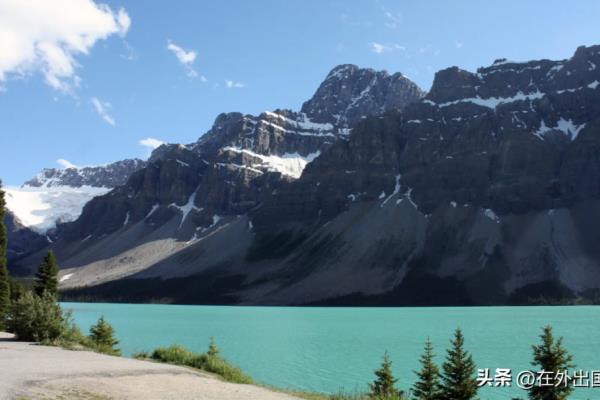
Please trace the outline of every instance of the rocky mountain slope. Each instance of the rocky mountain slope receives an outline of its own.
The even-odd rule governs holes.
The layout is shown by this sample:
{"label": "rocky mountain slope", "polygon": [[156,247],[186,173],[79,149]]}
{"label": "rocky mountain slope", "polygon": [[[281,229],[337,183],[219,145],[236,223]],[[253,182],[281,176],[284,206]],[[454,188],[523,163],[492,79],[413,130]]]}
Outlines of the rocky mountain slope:
{"label": "rocky mountain slope", "polygon": [[147,167],[133,174],[127,184],[89,202],[78,220],[60,228],[56,248],[63,266],[63,284],[71,296],[91,296],[117,300],[143,301],[159,299],[188,303],[295,304],[495,304],[530,301],[542,298],[596,297],[600,286],[600,254],[593,242],[600,234],[594,221],[600,211],[600,46],[580,47],[569,60],[518,63],[501,60],[474,73],[453,67],[438,72],[427,97],[400,75],[388,75],[345,65],[334,69],[300,113],[279,110],[255,117],[232,113],[219,116],[213,128],[197,142],[187,146],[173,145],[157,149]]}
{"label": "rocky mountain slope", "polygon": [[[146,167],[132,174],[127,183],[87,203],[80,218],[72,223],[59,226],[55,248],[63,266],[79,269],[67,282],[88,284],[87,278],[99,281],[130,275],[209,237],[258,205],[267,194],[275,192],[289,182],[298,179],[306,165],[338,141],[348,140],[353,123],[375,112],[402,107],[423,97],[424,93],[413,83],[399,73],[392,74],[343,64],[330,72],[315,94],[300,111],[276,110],[255,116],[238,113],[226,113],[218,116],[212,128],[196,142],[186,145],[164,145],[153,152]],[[230,256],[225,250],[217,259]],[[25,259],[24,264],[36,264]]]}

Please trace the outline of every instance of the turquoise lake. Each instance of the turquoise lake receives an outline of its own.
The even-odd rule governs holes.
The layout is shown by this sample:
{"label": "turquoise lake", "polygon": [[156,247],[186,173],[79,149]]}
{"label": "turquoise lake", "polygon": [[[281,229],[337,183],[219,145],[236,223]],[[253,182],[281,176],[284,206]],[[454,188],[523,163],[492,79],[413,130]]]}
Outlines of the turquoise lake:
{"label": "turquoise lake", "polygon": [[[512,368],[514,378],[517,372],[529,368],[532,344],[537,344],[542,326],[552,324],[556,336],[564,336],[564,345],[573,355],[578,370],[600,370],[600,307],[589,306],[567,307],[492,307],[440,308],[320,308],[244,307],[63,303],[63,308],[72,309],[76,323],[85,331],[103,314],[113,326],[124,354],[177,343],[196,351],[205,351],[210,337],[214,337],[224,357],[240,367],[258,382],[285,388],[334,393],[343,388],[347,391],[364,390],[373,378],[373,370],[379,366],[383,353],[389,350],[400,389],[408,389],[413,382],[425,339],[430,337],[435,347],[438,363],[442,360],[455,327],[462,327],[466,340],[466,347],[472,354],[478,368]],[[511,399],[515,396],[526,398],[526,392],[514,386],[510,388],[485,388],[480,392],[482,400]],[[592,389],[579,389],[569,398],[575,400],[600,399],[600,388]]]}

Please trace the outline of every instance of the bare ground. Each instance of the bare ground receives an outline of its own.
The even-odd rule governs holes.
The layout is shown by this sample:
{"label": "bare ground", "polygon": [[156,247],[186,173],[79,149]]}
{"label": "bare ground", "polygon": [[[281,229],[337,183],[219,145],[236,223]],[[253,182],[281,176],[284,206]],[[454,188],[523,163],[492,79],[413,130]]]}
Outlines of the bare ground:
{"label": "bare ground", "polygon": [[163,399],[184,400],[190,399],[223,400],[243,399],[254,400],[300,400],[294,397],[252,385],[244,385],[225,382],[212,375],[186,368],[118,357],[108,356],[86,351],[73,351],[12,340],[10,334],[0,333],[0,400],[27,399],[69,400],[73,399],[102,400],[124,399],[141,400]]}

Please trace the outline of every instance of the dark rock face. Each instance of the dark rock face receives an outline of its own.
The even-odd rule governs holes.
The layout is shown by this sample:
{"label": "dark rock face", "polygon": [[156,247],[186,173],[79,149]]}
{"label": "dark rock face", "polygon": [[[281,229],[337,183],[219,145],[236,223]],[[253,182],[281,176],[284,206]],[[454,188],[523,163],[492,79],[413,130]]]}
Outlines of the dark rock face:
{"label": "dark rock face", "polygon": [[[334,69],[299,113],[283,110],[252,116],[233,113],[219,115],[212,129],[195,144],[164,146],[156,150],[147,167],[133,175],[127,184],[89,203],[80,220],[65,226],[58,248],[69,267],[95,268],[95,279],[107,269],[122,268],[133,286],[146,279],[165,278],[167,287],[186,276],[223,287],[228,301],[247,304],[498,304],[566,294],[580,296],[600,290],[600,253],[594,241],[600,234],[600,188],[600,46],[580,47],[569,60],[516,63],[501,60],[474,73],[451,68],[438,72],[427,96],[399,74],[391,75],[344,65]],[[150,244],[151,240],[174,238],[181,247],[134,270],[128,268],[141,253],[129,250]],[[110,253],[114,238],[131,241],[127,248]],[[77,243],[91,234],[96,242]],[[82,278],[80,285],[98,281]]]}
{"label": "dark rock face", "polygon": [[44,169],[34,178],[26,182],[24,186],[41,187],[47,187],[64,186],[75,187],[88,186],[113,188],[124,184],[132,173],[144,167],[146,162],[138,159],[128,159],[101,166],[96,166],[76,168],[57,169],[53,168]]}
{"label": "dark rock face", "polygon": [[[391,76],[386,73],[346,65],[335,68],[327,77],[314,96],[303,107],[303,111],[277,110],[255,116],[232,112],[220,114],[216,119],[212,128],[196,142],[188,145],[169,144],[161,146],[153,152],[146,167],[134,173],[126,185],[120,186],[105,196],[97,198],[87,204],[79,220],[62,228],[62,236],[70,241],[91,235],[97,237],[112,233],[122,228],[125,220],[131,224],[147,220],[149,213],[154,209],[149,223],[161,224],[179,215],[195,227],[188,231],[188,239],[196,231],[205,229],[222,216],[244,214],[259,204],[263,198],[277,191],[288,182],[299,178],[305,166],[336,142],[348,140],[351,122],[390,110],[398,109],[421,98],[424,94],[418,87],[400,74]],[[187,204],[190,211],[181,211]],[[318,113],[315,107],[324,107]]]}
{"label": "dark rock face", "polygon": [[[295,189],[307,185],[326,202],[335,200],[348,204],[361,195],[371,199],[394,188],[394,176],[400,173],[402,190],[414,189],[413,195],[423,212],[428,213],[452,201],[493,209],[500,213],[516,213],[572,206],[575,201],[600,194],[596,157],[600,111],[599,95],[600,57],[597,47],[579,48],[572,59],[556,62],[545,60],[520,64],[503,62],[471,73],[454,67],[438,72],[431,90],[424,101],[408,105],[402,113],[369,120],[357,126],[348,141],[340,142],[308,166],[301,180],[287,187],[288,194],[272,200],[279,205],[286,203],[286,196],[301,202]],[[332,183],[315,185],[328,180]]]}
{"label": "dark rock face", "polygon": [[385,71],[375,71],[371,69],[361,69],[354,65],[340,65],[330,72],[313,97],[302,105],[302,112],[315,121],[335,124],[342,127],[351,127],[361,119],[369,115],[379,115],[387,110],[396,109],[401,109],[408,104],[424,96],[424,92],[420,90],[418,86],[400,73],[390,75]]}
{"label": "dark rock face", "polygon": [[9,241],[9,245],[7,251],[7,259],[12,272],[19,272],[17,268],[13,268],[13,263],[20,258],[37,250],[38,249],[42,248],[48,244],[47,238],[20,224],[19,222],[9,210],[7,210],[4,222],[6,227]]}
{"label": "dark rock face", "polygon": [[[562,61],[501,62],[473,73],[452,68],[438,72],[431,90],[422,102],[410,104],[400,113],[371,118],[356,126],[348,141],[336,143],[306,169],[301,179],[285,187],[251,214],[257,232],[263,235],[332,223],[353,212],[358,201],[385,208],[401,207],[409,201],[426,222],[425,235],[412,245],[413,252],[408,259],[401,242],[396,242],[398,261],[388,269],[392,277],[405,267],[410,271],[425,270],[433,276],[458,278],[474,303],[502,302],[513,289],[553,281],[579,293],[600,286],[600,253],[588,243],[589,237],[600,235],[597,224],[582,221],[583,214],[596,215],[600,200],[600,46],[579,48],[571,59]],[[347,272],[361,270],[361,265],[350,261]],[[379,243],[391,235],[372,232]],[[360,285],[355,285],[356,292],[362,292]]]}

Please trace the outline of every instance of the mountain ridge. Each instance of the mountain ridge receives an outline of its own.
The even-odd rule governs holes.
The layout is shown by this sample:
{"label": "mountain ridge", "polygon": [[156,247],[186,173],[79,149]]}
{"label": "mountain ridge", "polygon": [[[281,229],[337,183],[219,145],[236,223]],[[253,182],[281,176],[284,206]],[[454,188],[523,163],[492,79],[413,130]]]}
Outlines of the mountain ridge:
{"label": "mountain ridge", "polygon": [[[255,117],[235,113],[219,115],[212,130],[195,144],[160,147],[148,168],[133,174],[127,185],[89,203],[78,221],[66,226],[56,247],[70,278],[62,283],[73,294],[113,299],[125,289],[129,300],[168,298],[176,302],[256,304],[435,304],[498,304],[546,296],[588,296],[600,287],[599,255],[589,239],[600,234],[586,220],[600,211],[598,165],[600,118],[598,80],[599,46],[579,47],[571,59],[558,61],[500,62],[471,73],[454,67],[437,72],[431,91],[413,93],[415,100],[364,119],[361,110],[339,119],[336,110],[347,110],[353,99],[363,99],[362,111],[389,105],[382,90],[375,100],[359,93],[384,78],[355,77],[355,84],[340,102],[321,103],[345,85],[333,82],[350,67],[341,66],[339,74],[332,71],[319,89],[321,95],[298,113],[280,111]],[[299,177],[282,174],[267,157],[281,157],[289,152],[305,157],[319,147],[319,156],[306,165]],[[303,114],[323,129],[306,130],[297,127]],[[141,196],[134,211],[127,196]],[[327,109],[329,116],[314,117]],[[92,283],[96,287],[75,289]]]}

